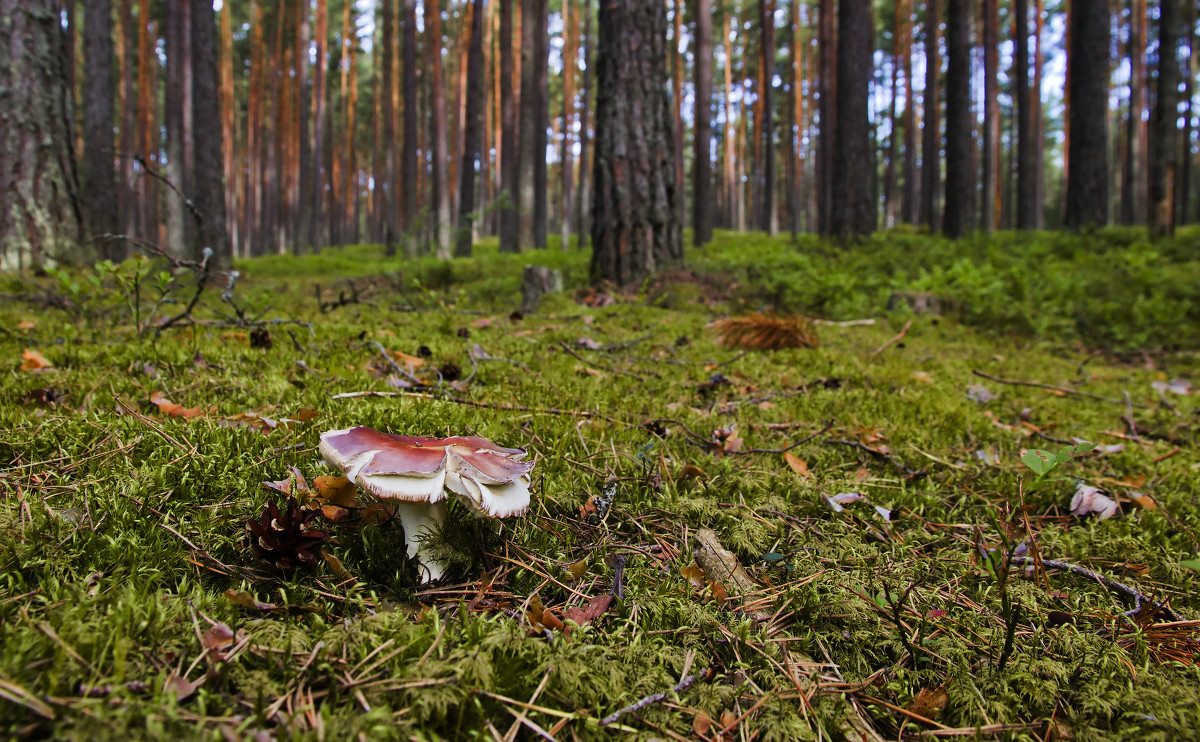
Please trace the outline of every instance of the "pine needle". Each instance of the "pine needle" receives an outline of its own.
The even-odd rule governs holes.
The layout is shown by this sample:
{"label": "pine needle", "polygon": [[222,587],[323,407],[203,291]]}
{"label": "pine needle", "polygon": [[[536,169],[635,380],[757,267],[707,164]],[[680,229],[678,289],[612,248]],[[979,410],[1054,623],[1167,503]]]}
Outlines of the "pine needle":
{"label": "pine needle", "polygon": [[815,348],[819,346],[819,340],[814,327],[809,319],[798,315],[781,316],[772,314],[754,313],[746,316],[719,320],[713,323],[719,342],[725,346],[751,350],[775,350],[789,348]]}

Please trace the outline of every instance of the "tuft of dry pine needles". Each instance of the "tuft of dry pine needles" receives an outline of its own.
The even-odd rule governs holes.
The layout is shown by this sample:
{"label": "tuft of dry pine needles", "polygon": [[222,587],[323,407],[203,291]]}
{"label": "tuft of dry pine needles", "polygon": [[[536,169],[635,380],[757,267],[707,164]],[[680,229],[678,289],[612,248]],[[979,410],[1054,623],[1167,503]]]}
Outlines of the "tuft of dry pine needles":
{"label": "tuft of dry pine needles", "polygon": [[724,319],[713,322],[710,326],[714,328],[720,343],[726,346],[750,350],[775,350],[789,348],[815,348],[819,346],[819,340],[812,322],[807,318],[797,315],[782,316],[764,313],[753,313],[745,316]]}

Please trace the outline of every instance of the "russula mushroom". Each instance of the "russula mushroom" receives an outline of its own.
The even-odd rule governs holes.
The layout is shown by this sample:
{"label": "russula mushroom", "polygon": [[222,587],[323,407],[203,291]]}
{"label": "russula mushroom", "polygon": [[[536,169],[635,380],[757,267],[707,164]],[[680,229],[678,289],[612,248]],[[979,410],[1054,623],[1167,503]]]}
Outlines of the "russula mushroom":
{"label": "russula mushroom", "polygon": [[482,516],[502,518],[524,514],[528,506],[531,463],[523,461],[525,450],[499,447],[483,437],[463,436],[442,439],[395,435],[361,426],[347,429],[327,431],[321,435],[320,454],[327,463],[338,468],[363,491],[377,498],[393,501],[404,530],[408,557],[417,561],[423,583],[443,577],[447,565],[423,548],[423,537],[441,526],[446,516],[445,503],[446,491],[454,492],[472,511]]}

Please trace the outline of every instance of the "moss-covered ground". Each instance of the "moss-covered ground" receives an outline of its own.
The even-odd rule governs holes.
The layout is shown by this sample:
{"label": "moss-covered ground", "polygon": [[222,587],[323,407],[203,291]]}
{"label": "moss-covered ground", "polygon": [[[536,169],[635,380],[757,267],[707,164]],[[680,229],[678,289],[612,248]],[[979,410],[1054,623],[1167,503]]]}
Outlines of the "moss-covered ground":
{"label": "moss-covered ground", "polygon": [[[1200,728],[1197,574],[1184,564],[1200,552],[1195,395],[1174,379],[1196,378],[1200,287],[1196,232],[1155,247],[1126,231],[1078,237],[1050,235],[950,243],[911,233],[883,234],[856,248],[725,234],[703,251],[688,252],[688,268],[605,302],[585,292],[587,257],[580,252],[503,256],[484,243],[471,261],[385,260],[378,245],[246,261],[228,302],[215,281],[187,321],[158,332],[151,325],[183,310],[193,291],[183,270],[162,305],[155,276],[124,294],[112,276],[5,277],[0,319],[0,728],[12,738],[153,739],[627,738],[840,739],[870,729],[868,738],[1192,739]],[[245,548],[243,523],[285,496],[262,483],[334,474],[315,452],[321,431],[360,424],[423,437],[471,433],[529,450],[534,466],[532,510],[523,518],[487,523],[457,508],[437,545],[453,559],[449,580],[418,586],[398,525],[356,511],[322,527],[333,537],[316,567],[283,574]],[[817,324],[821,348],[750,351],[718,345],[710,321],[767,307],[850,324]],[[760,587],[750,596],[692,567],[698,529],[711,529]],[[568,289],[519,319],[520,269],[528,261],[562,268]],[[1033,488],[1022,448],[1058,449],[1078,438],[1102,444]],[[1112,518],[1071,515],[1077,480],[1102,488],[1120,507]],[[619,586],[623,597],[584,625],[561,631],[541,607],[560,617]],[[898,289],[947,296],[941,318],[885,305]],[[379,350],[427,357],[415,390]],[[250,347],[248,321],[275,320],[271,348]],[[1138,612],[1117,582],[1175,610]],[[1037,564],[1037,558],[1085,566],[1110,582]],[[601,726],[604,716],[663,691],[669,694]],[[825,498],[853,492],[866,496],[836,512]],[[1027,558],[1003,568],[1010,549]]]}

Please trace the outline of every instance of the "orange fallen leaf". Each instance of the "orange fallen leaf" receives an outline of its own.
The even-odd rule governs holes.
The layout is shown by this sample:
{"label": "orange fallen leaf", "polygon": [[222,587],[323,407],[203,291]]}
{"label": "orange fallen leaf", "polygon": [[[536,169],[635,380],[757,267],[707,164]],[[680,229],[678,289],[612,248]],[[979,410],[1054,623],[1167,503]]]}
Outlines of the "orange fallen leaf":
{"label": "orange fallen leaf", "polygon": [[786,462],[801,478],[808,479],[812,476],[806,461],[797,457],[793,454],[789,452],[785,452],[783,456]]}
{"label": "orange fallen leaf", "polygon": [[1149,496],[1139,492],[1131,492],[1129,495],[1130,500],[1139,507],[1146,510],[1152,510],[1158,507],[1154,499]]}
{"label": "orange fallen leaf", "polygon": [[20,370],[34,372],[53,368],[52,364],[40,351],[27,349],[22,354],[23,362],[20,367]]}
{"label": "orange fallen leaf", "polygon": [[409,355],[399,351],[390,351],[391,355],[397,363],[399,363],[402,367],[407,366],[410,371],[420,368],[426,365],[426,361],[416,356]]}
{"label": "orange fallen leaf", "polygon": [[34,329],[36,327],[36,323],[32,321],[27,320],[23,320],[18,323],[17,327],[21,330],[26,330],[26,331]]}
{"label": "orange fallen leaf", "polygon": [[353,507],[357,500],[357,491],[355,486],[347,477],[321,476],[315,478],[312,483],[318,499],[322,500],[329,504],[344,507]]}
{"label": "orange fallen leaf", "polygon": [[204,415],[205,411],[201,408],[197,407],[193,408],[186,408],[182,405],[173,402],[168,399],[160,391],[156,391],[151,394],[150,401],[157,406],[162,413],[172,417],[194,418]]}
{"label": "orange fallen leaf", "polygon": [[228,332],[222,333],[221,338],[226,339],[247,340],[248,336],[246,332],[237,332],[232,331]]}

